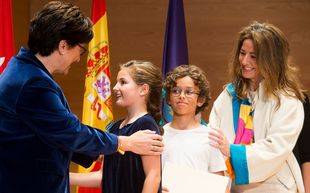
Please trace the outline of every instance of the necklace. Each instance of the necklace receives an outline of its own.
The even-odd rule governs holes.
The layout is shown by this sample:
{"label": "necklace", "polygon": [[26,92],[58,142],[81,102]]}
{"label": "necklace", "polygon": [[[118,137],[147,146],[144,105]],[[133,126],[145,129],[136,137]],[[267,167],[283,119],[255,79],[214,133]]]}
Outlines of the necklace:
{"label": "necklace", "polygon": [[249,91],[247,94],[247,99],[248,97],[250,104],[251,102],[252,111],[256,110],[255,109],[256,103],[258,96],[258,89],[255,91]]}

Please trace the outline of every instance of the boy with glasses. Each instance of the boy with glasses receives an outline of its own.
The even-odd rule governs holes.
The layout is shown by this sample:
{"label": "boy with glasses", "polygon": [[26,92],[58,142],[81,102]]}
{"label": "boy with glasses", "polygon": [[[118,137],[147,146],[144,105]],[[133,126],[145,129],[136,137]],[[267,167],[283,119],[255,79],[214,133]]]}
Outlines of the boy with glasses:
{"label": "boy with glasses", "polygon": [[210,128],[204,125],[202,125],[196,115],[202,112],[209,103],[210,100],[209,85],[204,72],[199,68],[193,65],[181,65],[174,69],[173,71],[168,73],[165,81],[164,82],[164,88],[167,93],[167,103],[171,106],[173,113],[173,121],[164,125],[164,134],[163,139],[165,146],[162,156],[163,168],[168,161],[169,163],[186,166],[201,171],[215,173],[221,175],[223,175],[226,168],[223,157],[219,151],[209,145],[209,140],[208,135]]}

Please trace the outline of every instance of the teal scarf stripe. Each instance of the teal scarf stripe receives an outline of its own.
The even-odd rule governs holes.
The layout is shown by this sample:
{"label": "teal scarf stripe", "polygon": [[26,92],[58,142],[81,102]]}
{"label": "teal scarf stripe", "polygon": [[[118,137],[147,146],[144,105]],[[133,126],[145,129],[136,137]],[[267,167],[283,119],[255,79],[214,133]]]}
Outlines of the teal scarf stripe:
{"label": "teal scarf stripe", "polygon": [[238,124],[239,115],[240,109],[240,100],[239,100],[235,91],[235,88],[233,84],[231,83],[229,83],[226,88],[228,92],[232,97],[232,101],[233,117],[234,129],[235,133],[237,132]]}
{"label": "teal scarf stripe", "polygon": [[[246,149],[244,145],[235,144],[231,144],[230,146],[230,150],[231,158],[230,157],[231,162],[235,175],[235,184],[239,185],[244,184],[248,184],[249,182],[249,176],[247,163],[246,154]],[[237,133],[240,108],[241,104],[251,105],[247,99],[241,100],[239,99],[235,90],[235,86],[231,83],[229,84],[228,84],[226,88],[228,92],[232,97],[232,103],[233,117],[234,129],[235,133]]]}
{"label": "teal scarf stripe", "polygon": [[235,183],[236,185],[240,185],[249,184],[249,175],[247,162],[246,155],[246,150],[245,145],[235,144],[231,144],[230,147],[230,153],[231,157],[230,158],[231,162],[235,175]]}

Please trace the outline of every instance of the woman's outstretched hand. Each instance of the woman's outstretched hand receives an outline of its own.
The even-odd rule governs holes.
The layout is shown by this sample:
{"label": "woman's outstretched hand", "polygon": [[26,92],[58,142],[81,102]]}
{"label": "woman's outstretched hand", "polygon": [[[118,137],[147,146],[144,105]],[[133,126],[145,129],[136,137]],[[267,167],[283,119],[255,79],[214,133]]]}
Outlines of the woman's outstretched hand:
{"label": "woman's outstretched hand", "polygon": [[119,146],[122,150],[127,151],[131,151],[137,154],[144,155],[160,155],[163,150],[162,136],[161,136],[157,134],[156,135],[154,131],[146,130],[140,130],[130,136],[120,136],[118,137],[119,141]]}

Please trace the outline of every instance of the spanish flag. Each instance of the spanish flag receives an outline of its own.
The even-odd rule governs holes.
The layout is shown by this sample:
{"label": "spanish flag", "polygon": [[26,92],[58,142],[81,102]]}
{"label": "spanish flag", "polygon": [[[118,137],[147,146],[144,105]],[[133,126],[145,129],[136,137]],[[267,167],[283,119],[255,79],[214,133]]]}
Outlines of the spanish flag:
{"label": "spanish flag", "polygon": [[8,62],[13,55],[14,53],[14,38],[13,29],[12,8],[12,1],[10,0],[1,0],[0,3],[0,16],[1,20],[0,29],[0,74],[1,74],[7,65]]}
{"label": "spanish flag", "polygon": [[[82,122],[87,125],[97,128],[103,129],[113,120],[110,81],[110,57],[108,40],[107,17],[105,0],[92,0],[92,17],[94,37],[89,44],[89,52],[87,60],[87,70],[85,80],[85,89],[83,105],[83,113]],[[98,170],[101,166],[101,162],[95,162],[90,168],[86,169],[80,166],[79,165],[78,172],[89,172]],[[97,188],[85,188],[79,187],[77,191],[79,193],[101,193],[101,189]]]}

